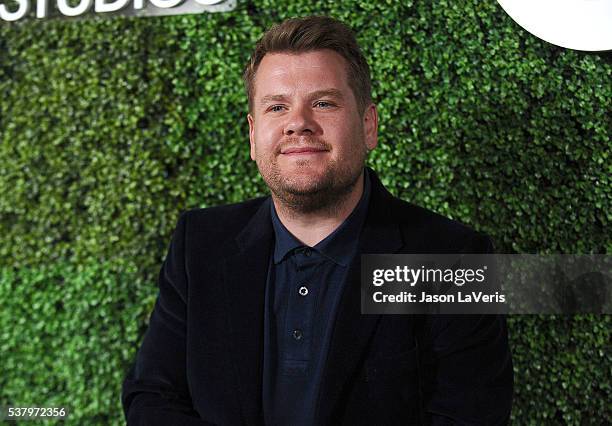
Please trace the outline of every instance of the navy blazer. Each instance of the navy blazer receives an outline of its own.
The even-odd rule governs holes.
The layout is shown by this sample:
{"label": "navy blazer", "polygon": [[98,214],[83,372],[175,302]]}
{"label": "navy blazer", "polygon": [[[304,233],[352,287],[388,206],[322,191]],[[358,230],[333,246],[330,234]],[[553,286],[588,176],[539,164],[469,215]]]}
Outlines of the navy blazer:
{"label": "navy blazer", "polygon": [[[262,379],[264,296],[267,272],[274,239],[269,208],[263,208],[265,197],[238,204],[186,211],[180,217],[159,276],[159,294],[143,341],[123,386],[122,401],[128,425],[262,425]],[[486,425],[507,424],[511,409],[513,374],[505,317],[493,315],[362,315],[360,311],[360,256],[356,256],[351,266],[339,307],[315,415],[317,425],[370,425],[445,424]],[[367,217],[359,242],[359,253],[486,253],[492,251],[491,239],[461,224],[394,197],[385,188],[371,169],[372,191]]]}

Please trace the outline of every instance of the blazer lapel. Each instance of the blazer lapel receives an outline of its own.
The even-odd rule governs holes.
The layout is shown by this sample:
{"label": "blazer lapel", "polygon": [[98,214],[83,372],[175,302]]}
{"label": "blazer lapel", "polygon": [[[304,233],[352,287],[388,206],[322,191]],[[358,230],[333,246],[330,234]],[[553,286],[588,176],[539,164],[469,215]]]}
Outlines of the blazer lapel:
{"label": "blazer lapel", "polygon": [[368,213],[360,239],[358,252],[350,267],[338,310],[326,365],[319,395],[318,410],[315,414],[316,424],[332,424],[331,417],[334,407],[342,394],[345,385],[354,374],[381,317],[380,315],[361,315],[361,285],[360,280],[361,266],[361,254],[394,253],[400,250],[404,243],[399,225],[390,215],[393,198],[384,188],[373,171],[370,170],[372,189]]}
{"label": "blazer lapel", "polygon": [[268,197],[262,204],[249,223],[230,246],[224,266],[224,280],[227,297],[230,351],[234,366],[234,372],[237,376],[237,385],[243,419],[246,424],[263,424],[263,418],[261,396],[264,329],[264,300],[268,266],[273,240],[273,232],[270,219],[270,206]]}

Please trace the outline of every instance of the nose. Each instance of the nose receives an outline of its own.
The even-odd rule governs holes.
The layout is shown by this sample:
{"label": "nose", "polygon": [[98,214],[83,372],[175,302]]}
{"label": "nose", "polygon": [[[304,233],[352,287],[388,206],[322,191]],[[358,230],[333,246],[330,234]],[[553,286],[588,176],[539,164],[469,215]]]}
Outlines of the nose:
{"label": "nose", "polygon": [[303,107],[296,107],[298,108],[293,108],[287,116],[287,120],[283,132],[285,136],[290,136],[315,135],[321,133],[321,128],[309,108]]}

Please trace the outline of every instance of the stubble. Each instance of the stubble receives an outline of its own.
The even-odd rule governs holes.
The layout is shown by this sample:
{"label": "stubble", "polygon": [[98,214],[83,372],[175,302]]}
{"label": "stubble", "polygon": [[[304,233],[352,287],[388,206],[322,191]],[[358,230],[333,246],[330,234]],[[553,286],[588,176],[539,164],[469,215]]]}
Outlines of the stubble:
{"label": "stubble", "polygon": [[[280,145],[268,158],[257,158],[257,164],[260,172],[267,186],[285,211],[289,214],[303,214],[319,212],[324,212],[333,214],[338,211],[351,194],[364,168],[367,151],[364,144],[359,144],[356,152],[349,153],[350,158],[333,159],[328,162],[323,173],[308,180],[300,173],[308,174],[311,166],[309,159],[295,161],[295,171],[283,173],[280,168],[277,159],[283,146],[293,142],[287,141]],[[307,146],[315,146],[320,148],[331,149],[327,142],[319,138],[309,140]]]}

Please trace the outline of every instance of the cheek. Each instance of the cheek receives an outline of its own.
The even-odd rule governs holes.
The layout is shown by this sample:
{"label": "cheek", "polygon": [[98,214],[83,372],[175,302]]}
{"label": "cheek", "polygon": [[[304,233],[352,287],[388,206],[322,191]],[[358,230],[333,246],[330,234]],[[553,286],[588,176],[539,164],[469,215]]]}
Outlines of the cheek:
{"label": "cheek", "polygon": [[279,125],[274,123],[270,123],[270,124],[262,129],[262,135],[265,139],[267,141],[271,141],[275,139],[277,139],[279,134],[282,135],[282,129]]}
{"label": "cheek", "polygon": [[255,152],[257,156],[267,155],[274,150],[275,145],[277,141],[274,138],[272,133],[268,130],[256,130],[254,134],[255,146]]}
{"label": "cheek", "polygon": [[352,157],[356,155],[361,151],[361,147],[364,143],[364,139],[358,128],[347,126],[345,124],[337,128],[337,131],[333,135],[333,139],[330,138],[330,142],[336,141],[337,149],[339,155],[345,158],[348,157]]}

